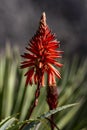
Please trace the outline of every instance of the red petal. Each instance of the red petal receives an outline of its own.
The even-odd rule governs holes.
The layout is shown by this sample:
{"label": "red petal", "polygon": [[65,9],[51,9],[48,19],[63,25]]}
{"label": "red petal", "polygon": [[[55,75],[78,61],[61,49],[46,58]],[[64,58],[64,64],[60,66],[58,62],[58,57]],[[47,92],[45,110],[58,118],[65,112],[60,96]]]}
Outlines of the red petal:
{"label": "red petal", "polygon": [[37,74],[38,73],[35,73],[34,78],[34,83],[37,84],[38,79],[37,76],[38,78]]}
{"label": "red petal", "polygon": [[52,54],[52,55],[47,56],[47,59],[52,58],[50,59],[58,58],[62,58],[62,56]]}
{"label": "red petal", "polygon": [[50,64],[48,64],[48,65],[51,70],[52,71],[53,71],[56,76],[60,79],[61,77],[59,72],[55,67]]}
{"label": "red petal", "polygon": [[24,58],[31,59],[35,59],[37,57],[28,53],[24,53],[24,55],[20,55]]}
{"label": "red petal", "polygon": [[53,87],[55,83],[56,84],[55,76],[53,72],[52,75],[52,83]]}
{"label": "red petal", "polygon": [[29,51],[36,55],[38,55],[39,52],[36,47],[36,50],[31,48],[29,48]]}
{"label": "red petal", "polygon": [[34,63],[28,63],[21,65],[20,68],[26,68],[34,65]]}
{"label": "red petal", "polygon": [[48,73],[48,84],[49,86],[52,85],[52,74],[49,70],[47,73]]}
{"label": "red petal", "polygon": [[52,58],[48,58],[48,62],[49,62],[57,66],[58,67],[62,67],[63,65],[64,64],[59,63],[53,59]]}
{"label": "red petal", "polygon": [[55,65],[58,67],[62,67],[64,65],[60,63],[55,61],[54,64]]}
{"label": "red petal", "polygon": [[47,71],[48,75],[48,82],[49,86],[51,86],[55,84],[56,84],[55,76],[51,69],[49,69],[48,73]]}
{"label": "red petal", "polygon": [[31,69],[24,75],[27,76],[26,81],[26,86],[27,86],[29,82],[31,85],[33,81],[34,69],[34,68]]}

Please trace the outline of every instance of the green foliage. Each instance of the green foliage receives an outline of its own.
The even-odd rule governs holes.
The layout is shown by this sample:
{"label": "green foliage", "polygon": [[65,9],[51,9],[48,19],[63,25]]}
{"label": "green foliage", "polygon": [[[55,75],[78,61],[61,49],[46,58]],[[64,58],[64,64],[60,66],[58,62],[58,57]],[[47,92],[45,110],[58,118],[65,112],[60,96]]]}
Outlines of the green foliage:
{"label": "green foliage", "polygon": [[[38,118],[37,116],[37,120],[33,119],[35,120],[27,120],[23,121],[19,122],[21,121],[18,122],[18,120],[14,117],[15,115],[11,117],[6,118],[3,120],[2,121],[0,124],[0,126],[1,130],[6,130],[4,129],[9,130],[15,130],[20,129],[22,125],[26,124],[26,126],[22,129],[24,130],[28,130],[26,129],[30,130],[32,128],[37,126],[38,124],[43,123],[46,125],[46,121],[45,120],[53,114],[57,113],[58,112],[73,106],[78,105],[76,104],[69,104],[71,105],[66,105],[58,108],[54,110],[50,110],[50,111],[44,114],[39,116]],[[17,122],[15,124],[12,123]]]}
{"label": "green foliage", "polygon": [[[57,80],[58,87],[59,93],[59,107],[55,110],[49,112],[49,110],[48,106],[46,102],[46,87],[42,88],[41,87],[41,92],[38,105],[35,109],[31,117],[32,120],[26,121],[25,118],[28,112],[28,109],[31,105],[33,101],[36,88],[36,85],[25,87],[25,82],[24,71],[20,69],[20,58],[19,51],[15,48],[14,48],[11,53],[11,49],[9,45],[6,48],[6,54],[0,54],[0,119],[1,123],[0,124],[0,130],[6,129],[11,130],[16,130],[20,129],[21,125],[28,123],[26,124],[28,124],[24,130],[27,130],[32,128],[32,130],[43,130],[45,129],[50,130],[49,120],[48,122],[46,118],[47,117],[52,114],[56,115],[55,116],[55,121],[58,126],[61,130],[86,130],[87,128],[87,59],[80,59],[79,57],[75,56],[73,60],[72,58],[70,63],[66,58],[64,65],[64,66],[61,71],[62,75],[62,80]],[[74,103],[80,103],[74,107],[69,108],[64,110],[65,109],[63,108],[71,107],[67,105]],[[11,116],[17,113],[19,113],[17,117],[13,116]]]}
{"label": "green foliage", "polygon": [[8,129],[10,127],[12,127],[10,126],[18,120],[14,117],[8,117],[3,120],[2,121],[0,124],[0,129],[3,130]]}

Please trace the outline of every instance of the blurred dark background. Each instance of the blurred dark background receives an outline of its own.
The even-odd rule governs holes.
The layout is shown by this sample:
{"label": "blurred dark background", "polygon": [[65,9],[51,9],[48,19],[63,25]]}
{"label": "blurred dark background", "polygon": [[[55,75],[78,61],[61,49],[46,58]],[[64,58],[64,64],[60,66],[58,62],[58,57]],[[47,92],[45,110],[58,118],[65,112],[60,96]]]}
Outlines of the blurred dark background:
{"label": "blurred dark background", "polygon": [[42,0],[0,0],[0,50],[4,51],[7,41],[9,41],[12,47],[15,45],[19,46],[20,50],[24,49],[24,48],[27,44],[30,38],[33,36],[36,31],[38,27],[38,23],[42,12],[45,11],[47,16],[47,22],[49,26],[52,30],[57,35],[57,39],[61,41],[61,48],[65,51],[65,55],[68,56],[72,56],[76,54],[76,53],[83,57],[87,56],[87,0]]}

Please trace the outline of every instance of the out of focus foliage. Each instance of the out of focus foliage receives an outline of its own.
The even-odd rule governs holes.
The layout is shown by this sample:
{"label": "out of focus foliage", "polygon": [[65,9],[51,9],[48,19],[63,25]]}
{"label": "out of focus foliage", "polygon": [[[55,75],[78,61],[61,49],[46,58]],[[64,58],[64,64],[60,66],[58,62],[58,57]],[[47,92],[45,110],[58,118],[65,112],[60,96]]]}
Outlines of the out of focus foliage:
{"label": "out of focus foliage", "polygon": [[[20,55],[18,49],[19,48],[14,48],[12,51],[9,45],[8,47],[7,45],[5,54],[0,54],[0,121],[2,121],[0,124],[0,130],[5,130],[6,127],[9,130],[13,129],[16,130],[20,128],[18,127],[22,125],[21,124],[29,122],[30,121],[24,121],[28,111],[28,109],[31,105],[34,98],[34,93],[36,89],[36,85],[25,87],[25,82],[24,71],[20,69]],[[57,81],[59,93],[59,109],[62,106],[74,103],[80,103],[74,107],[68,108],[62,111],[58,112],[59,111],[53,113],[55,113],[55,121],[60,130],[87,130],[87,59],[81,59],[77,56],[75,56],[72,60],[64,59],[64,66],[61,71],[62,75],[62,79]],[[49,109],[48,106],[46,102],[46,87],[45,87],[41,89],[41,93],[39,98],[39,102],[32,115],[30,120],[31,124],[31,128],[35,130],[43,130],[45,129],[50,130],[49,123],[46,119],[41,119],[42,116],[45,111],[46,116]],[[29,128],[28,125],[26,129],[26,130]],[[19,113],[18,114],[18,115],[15,114]],[[41,118],[36,118],[39,117]]]}

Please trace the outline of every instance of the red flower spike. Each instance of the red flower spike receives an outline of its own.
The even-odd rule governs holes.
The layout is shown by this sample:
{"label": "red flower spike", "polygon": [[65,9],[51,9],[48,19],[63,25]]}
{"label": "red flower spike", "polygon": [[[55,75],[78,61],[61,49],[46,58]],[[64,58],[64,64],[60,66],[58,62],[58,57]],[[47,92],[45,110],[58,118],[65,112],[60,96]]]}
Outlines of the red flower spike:
{"label": "red flower spike", "polygon": [[45,81],[44,74],[46,72],[48,76],[48,86],[54,86],[54,84],[56,85],[55,75],[57,78],[61,78],[59,71],[54,67],[60,67],[64,66],[60,63],[56,61],[58,60],[56,59],[61,58],[61,54],[64,52],[56,50],[59,48],[60,44],[60,42],[56,40],[54,33],[53,35],[52,33],[48,26],[46,22],[46,16],[44,12],[41,17],[40,24],[38,30],[31,40],[30,39],[30,43],[29,43],[27,48],[26,46],[27,53],[25,53],[22,55],[21,56],[26,60],[23,62],[21,62],[21,68],[26,68],[28,67],[29,69],[27,73],[24,75],[27,76],[26,81],[26,85],[28,85],[28,83],[32,85],[33,83],[37,84],[40,77],[41,86],[44,86]]}

